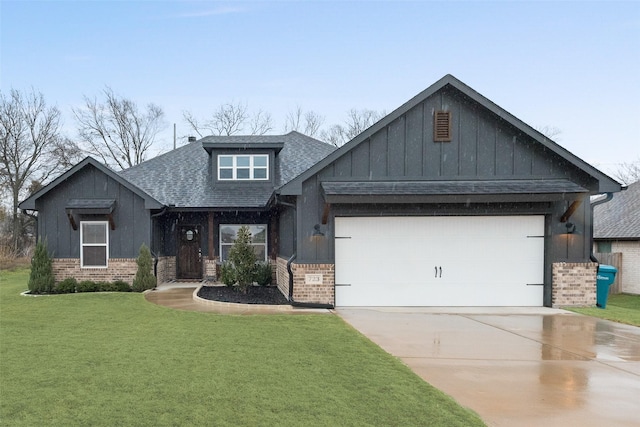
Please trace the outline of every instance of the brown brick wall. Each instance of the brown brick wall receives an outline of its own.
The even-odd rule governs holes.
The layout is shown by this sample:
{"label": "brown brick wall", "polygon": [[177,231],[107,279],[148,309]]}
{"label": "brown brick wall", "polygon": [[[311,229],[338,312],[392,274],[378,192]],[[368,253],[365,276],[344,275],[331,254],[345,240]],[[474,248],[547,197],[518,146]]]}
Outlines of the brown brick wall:
{"label": "brown brick wall", "polygon": [[[293,299],[297,302],[324,304],[334,305],[335,299],[334,289],[335,277],[335,272],[334,264],[299,264],[293,263],[291,265],[294,277],[294,290]],[[282,293],[288,297],[289,293],[289,275],[286,267],[288,259],[279,257],[276,261],[277,286]],[[323,274],[323,285],[307,284],[305,274]]]}
{"label": "brown brick wall", "polygon": [[116,259],[113,258],[109,259],[107,268],[80,268],[80,259],[52,259],[53,272],[56,283],[68,278],[74,278],[78,281],[89,280],[96,282],[104,281],[111,282],[117,280],[121,280],[131,284],[137,271],[136,259]]}
{"label": "brown brick wall", "polygon": [[205,259],[204,262],[204,276],[206,280],[210,280],[214,281],[217,279],[218,275],[217,266],[218,258],[216,257],[213,259]]}
{"label": "brown brick wall", "polygon": [[573,306],[594,306],[596,303],[596,283],[597,263],[553,263],[552,268],[552,307]]}
{"label": "brown brick wall", "polygon": [[168,282],[176,279],[176,258],[172,256],[168,256],[164,257],[160,257],[158,260],[157,269],[157,283],[160,284]]}

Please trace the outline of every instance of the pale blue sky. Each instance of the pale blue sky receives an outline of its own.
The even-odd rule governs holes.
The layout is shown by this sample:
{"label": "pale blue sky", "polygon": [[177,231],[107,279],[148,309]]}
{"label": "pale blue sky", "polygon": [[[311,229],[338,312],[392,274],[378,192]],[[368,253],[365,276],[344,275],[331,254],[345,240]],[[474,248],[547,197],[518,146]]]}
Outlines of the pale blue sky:
{"label": "pale blue sky", "polygon": [[202,117],[224,102],[243,102],[271,113],[280,133],[285,115],[298,105],[326,116],[326,125],[342,121],[350,107],[391,111],[449,72],[533,127],[551,126],[562,130],[556,142],[607,172],[618,163],[640,158],[640,2],[537,2],[325,1],[303,2],[279,1],[236,2],[186,1],[0,1],[0,90],[36,88],[64,112],[66,131],[73,137],[74,122],[69,108],[81,105],[83,95],[96,96],[106,86],[142,105],[153,101],[166,111],[167,130],[160,136],[166,150],[172,143],[172,123],[177,123],[179,136],[189,133],[181,115],[184,109]]}

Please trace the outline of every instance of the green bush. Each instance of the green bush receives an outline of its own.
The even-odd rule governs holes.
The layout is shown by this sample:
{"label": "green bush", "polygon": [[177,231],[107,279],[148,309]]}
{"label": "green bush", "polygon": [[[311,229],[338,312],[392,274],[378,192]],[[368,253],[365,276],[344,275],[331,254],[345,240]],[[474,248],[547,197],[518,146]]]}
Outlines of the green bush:
{"label": "green bush", "polygon": [[270,262],[257,262],[255,270],[255,276],[254,280],[261,286],[266,286],[272,283],[272,268]]}
{"label": "green bush", "polygon": [[55,281],[53,274],[51,259],[46,248],[46,242],[41,241],[37,243],[33,257],[31,261],[31,270],[28,285],[29,291],[34,294],[52,293],[54,288]]}
{"label": "green bush", "polygon": [[67,278],[57,284],[55,288],[55,292],[60,294],[71,293],[75,293],[77,288],[78,284],[77,280],[74,278]]}
{"label": "green bush", "polygon": [[235,271],[232,265],[227,261],[226,261],[220,265],[220,281],[224,283],[227,287],[233,287],[236,282]]}
{"label": "green bush", "polygon": [[117,280],[112,283],[112,284],[115,289],[114,290],[114,291],[119,292],[129,292],[132,290],[130,285],[126,282],[121,280]]}
{"label": "green bush", "polygon": [[238,231],[236,239],[229,252],[229,261],[233,267],[235,274],[235,278],[241,291],[247,293],[249,288],[253,283],[255,275],[256,263],[256,255],[251,244],[251,234],[248,226],[242,226]]}
{"label": "green bush", "polygon": [[99,289],[99,285],[96,283],[90,280],[83,280],[85,281],[81,281],[77,284],[76,291],[77,292],[97,292]]}
{"label": "green bush", "polygon": [[139,255],[136,262],[138,266],[136,275],[133,281],[132,287],[134,291],[139,292],[154,288],[156,285],[156,278],[152,272],[152,257],[149,249],[144,243],[140,248]]}

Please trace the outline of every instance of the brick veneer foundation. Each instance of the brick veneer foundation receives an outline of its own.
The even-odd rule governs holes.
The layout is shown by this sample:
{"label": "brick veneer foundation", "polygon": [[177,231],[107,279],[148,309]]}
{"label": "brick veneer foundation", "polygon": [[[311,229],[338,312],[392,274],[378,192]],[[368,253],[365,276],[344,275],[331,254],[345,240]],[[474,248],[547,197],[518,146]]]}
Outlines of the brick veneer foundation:
{"label": "brick veneer foundation", "polygon": [[160,284],[171,281],[176,279],[176,257],[172,256],[166,256],[164,257],[159,257],[157,267],[157,283]]}
{"label": "brick veneer foundation", "polygon": [[210,281],[214,281],[218,278],[218,273],[217,266],[218,258],[216,257],[212,259],[204,259],[204,278]]}
{"label": "brick veneer foundation", "polygon": [[[291,267],[293,272],[293,298],[295,302],[325,304],[334,305],[335,297],[334,291],[335,275],[335,268],[334,264],[302,264],[292,263]],[[289,293],[289,274],[286,267],[287,260],[283,258],[278,258],[276,264],[276,271],[278,287],[283,294],[288,297]],[[308,284],[306,278],[307,274],[322,274],[322,284]]]}
{"label": "brick veneer foundation", "polygon": [[594,306],[596,303],[596,285],[597,263],[553,263],[552,268],[552,307],[573,306]]}
{"label": "brick veneer foundation", "polygon": [[80,259],[52,259],[52,266],[55,282],[57,283],[67,278],[74,278],[78,281],[89,280],[96,282],[104,281],[109,282],[121,280],[130,284],[132,283],[137,271],[136,259],[118,259],[110,258],[107,268],[80,268]]}

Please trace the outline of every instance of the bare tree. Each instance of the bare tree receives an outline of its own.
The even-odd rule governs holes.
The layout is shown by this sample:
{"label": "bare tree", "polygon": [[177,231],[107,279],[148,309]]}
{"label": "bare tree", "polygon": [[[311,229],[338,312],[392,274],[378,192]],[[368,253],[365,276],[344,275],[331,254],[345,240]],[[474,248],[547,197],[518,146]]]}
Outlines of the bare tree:
{"label": "bare tree", "polygon": [[183,117],[185,121],[194,132],[200,137],[208,135],[234,135],[244,133],[248,133],[252,135],[262,135],[272,130],[273,128],[271,115],[261,110],[251,114],[247,104],[239,102],[222,103],[213,113],[208,120],[201,120],[196,117],[189,111],[183,111]]}
{"label": "bare tree", "polygon": [[558,136],[562,133],[561,129],[558,128],[554,126],[545,125],[547,126],[537,127],[536,126],[536,130],[546,136],[546,137],[555,141],[559,141],[561,138]]}
{"label": "bare tree", "polygon": [[25,94],[17,90],[12,90],[6,95],[0,92],[0,184],[10,193],[11,201],[11,245],[15,255],[20,252],[22,244],[23,226],[18,211],[18,204],[28,186],[33,182],[43,183],[60,166],[55,157],[55,147],[63,147],[64,142],[60,135],[60,122],[61,114],[58,108],[47,106],[43,95],[32,90]]}
{"label": "bare tree", "polygon": [[633,162],[625,162],[619,165],[616,171],[613,172],[613,177],[621,182],[626,185],[628,185],[638,181],[640,181],[640,156],[638,159]]}
{"label": "bare tree", "polygon": [[107,87],[103,92],[105,98],[103,103],[94,98],[84,97],[85,104],[83,108],[74,108],[73,112],[77,121],[79,135],[89,146],[93,152],[101,158],[104,163],[124,169],[140,163],[145,160],[147,153],[155,141],[156,136],[164,126],[163,118],[165,114],[160,107],[152,103],[148,104],[145,111],[139,111],[136,103],[126,98],[116,95],[111,88]]}
{"label": "bare tree", "polygon": [[304,112],[300,106],[296,106],[294,110],[289,112],[285,118],[284,132],[297,131],[312,137],[316,136],[325,120],[325,117],[312,110]]}
{"label": "bare tree", "polygon": [[387,114],[383,111],[378,111],[366,109],[358,110],[354,108],[348,111],[344,125],[337,124],[332,126],[327,130],[322,132],[320,136],[321,139],[336,146],[340,146],[357,136]]}

